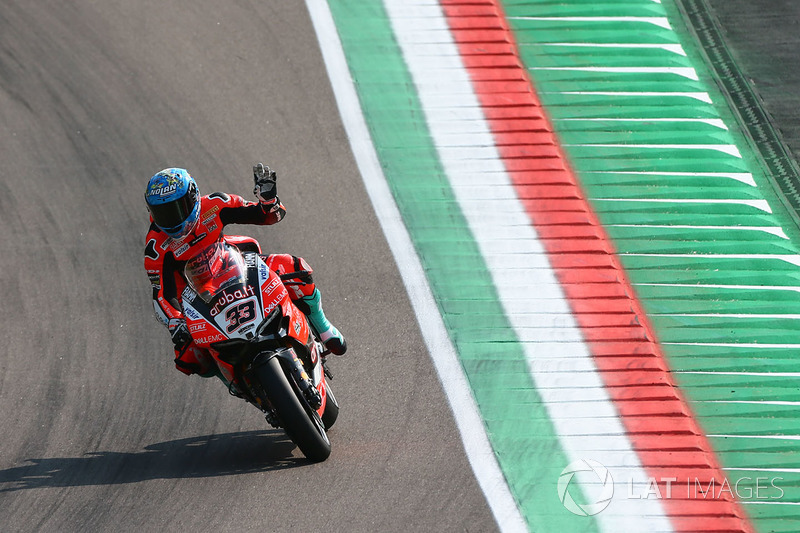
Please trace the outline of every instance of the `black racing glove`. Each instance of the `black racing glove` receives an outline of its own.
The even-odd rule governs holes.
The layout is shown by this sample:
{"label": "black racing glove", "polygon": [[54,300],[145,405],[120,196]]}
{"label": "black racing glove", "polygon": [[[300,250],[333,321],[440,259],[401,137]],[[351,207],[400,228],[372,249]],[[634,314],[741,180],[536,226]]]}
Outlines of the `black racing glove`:
{"label": "black racing glove", "polygon": [[182,352],[193,340],[187,325],[184,319],[171,319],[169,322],[168,327],[175,349]]}
{"label": "black racing glove", "polygon": [[261,162],[253,166],[253,173],[255,186],[254,193],[262,204],[270,204],[274,203],[277,197],[277,188],[276,183],[277,177],[275,171],[272,171],[268,166],[264,166]]}

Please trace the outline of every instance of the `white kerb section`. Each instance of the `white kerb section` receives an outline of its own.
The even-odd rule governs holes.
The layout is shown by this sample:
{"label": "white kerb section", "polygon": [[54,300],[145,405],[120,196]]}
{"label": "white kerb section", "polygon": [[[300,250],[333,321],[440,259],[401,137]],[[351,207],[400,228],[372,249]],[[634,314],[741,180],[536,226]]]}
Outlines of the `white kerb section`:
{"label": "white kerb section", "polygon": [[[626,499],[623,488],[627,484],[646,486],[648,477],[631,443],[575,320],[535,230],[517,196],[508,194],[513,188],[480,105],[440,7],[424,0],[384,0],[392,25],[418,92],[431,134],[457,200],[489,269],[503,307],[523,347],[534,383],[545,404],[568,460],[593,459],[609,469],[619,488],[610,506],[595,517],[605,531],[672,531],[671,525],[660,502],[654,499]],[[526,316],[533,312],[559,315],[562,319],[558,328],[530,328]],[[453,131],[468,122],[470,135],[462,138],[463,144],[453,145]],[[511,278],[505,274],[511,257],[519,275]],[[523,287],[515,283],[521,277],[538,282]],[[420,27],[437,34],[436,40],[426,38]]]}

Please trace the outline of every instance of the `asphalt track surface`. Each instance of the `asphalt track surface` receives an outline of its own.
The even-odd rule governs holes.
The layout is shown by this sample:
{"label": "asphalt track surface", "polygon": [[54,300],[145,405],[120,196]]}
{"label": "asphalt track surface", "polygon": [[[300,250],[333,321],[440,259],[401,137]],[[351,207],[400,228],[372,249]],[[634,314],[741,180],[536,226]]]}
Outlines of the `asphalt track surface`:
{"label": "asphalt track surface", "polygon": [[[352,158],[304,2],[215,2],[207,0],[13,1],[0,1],[0,222],[4,250],[0,256],[4,306],[0,366],[0,531],[491,531],[497,528],[472,472],[402,284]],[[228,395],[219,381],[185,376],[174,369],[168,335],[152,316],[149,284],[142,266],[143,241],[148,224],[142,193],[148,177],[165,166],[186,166],[206,194],[219,189],[252,197],[251,165],[260,159],[276,168],[287,216],[278,226],[237,228],[259,239],[266,250],[304,256],[314,268],[327,314],[349,338],[349,355],[331,362],[342,415],[331,433],[334,453],[324,464],[309,465],[282,432],[270,429],[256,408]]]}
{"label": "asphalt track surface", "polygon": [[[0,1],[0,198],[2,315],[0,359],[0,531],[490,531],[497,528],[470,469],[401,282],[354,165],[304,3],[235,1],[222,8],[211,0]],[[324,463],[310,466],[281,432],[270,429],[256,409],[228,395],[217,381],[185,376],[173,369],[169,338],[152,317],[147,279],[142,268],[142,247],[148,219],[141,196],[148,176],[167,166],[187,166],[205,193],[222,190],[250,196],[250,165],[261,159],[279,172],[279,192],[290,213],[278,226],[239,229],[259,239],[266,250],[303,256],[314,266],[329,317],[347,334],[351,353],[332,364],[342,414],[331,434],[334,454]],[[798,36],[800,2],[709,0],[732,51],[795,155],[800,150]]]}

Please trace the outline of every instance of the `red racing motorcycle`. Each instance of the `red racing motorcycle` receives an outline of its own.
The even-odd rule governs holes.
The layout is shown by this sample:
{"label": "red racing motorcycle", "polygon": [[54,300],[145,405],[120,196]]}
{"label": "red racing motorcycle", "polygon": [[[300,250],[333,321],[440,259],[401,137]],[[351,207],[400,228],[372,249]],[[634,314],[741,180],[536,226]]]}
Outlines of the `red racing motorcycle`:
{"label": "red racing motorcycle", "polygon": [[332,376],[325,366],[326,351],[318,336],[304,314],[293,303],[286,288],[299,273],[293,273],[282,277],[269,269],[261,257],[258,243],[252,239],[240,237],[225,237],[202,251],[185,265],[184,274],[188,284],[181,296],[184,315],[193,339],[198,347],[207,349],[213,356],[231,392],[259,408],[273,427],[281,427],[311,462],[323,462],[331,453],[331,444],[326,432],[336,421],[339,407],[328,382]]}

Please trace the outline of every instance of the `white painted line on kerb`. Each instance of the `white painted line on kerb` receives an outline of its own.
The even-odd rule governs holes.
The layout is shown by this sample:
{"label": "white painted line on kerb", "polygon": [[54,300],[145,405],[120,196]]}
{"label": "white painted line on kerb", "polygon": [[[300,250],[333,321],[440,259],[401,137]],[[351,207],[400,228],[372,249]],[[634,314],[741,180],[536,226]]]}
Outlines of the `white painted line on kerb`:
{"label": "white painted line on kerb", "polygon": [[636,228],[640,228],[666,230],[670,231],[688,229],[693,231],[700,230],[726,231],[740,231],[759,232],[771,234],[785,240],[790,240],[781,226],[714,226],[692,225],[666,225],[644,224],[608,224],[607,227]]}
{"label": "white painted line on kerb", "polygon": [[800,440],[800,435],[749,435],[727,434],[709,434],[708,437],[713,438],[730,438],[753,439],[783,440]]}
{"label": "white painted line on kerb", "polygon": [[781,349],[790,349],[795,350],[800,349],[800,344],[796,343],[727,343],[705,342],[661,342],[665,345],[688,346],[722,347],[729,348],[744,348],[752,350],[757,350],[762,349],[766,350]]}
{"label": "white painted line on kerb", "polygon": [[718,375],[754,377],[768,377],[791,378],[793,379],[800,378],[800,373],[788,372],[743,372],[721,371],[673,371],[673,373],[680,374]]}
{"label": "white painted line on kerb", "polygon": [[[764,468],[754,467],[750,468],[744,467],[733,467],[731,468],[724,468],[725,471],[767,472],[776,473],[800,473],[800,468]],[[800,502],[792,502],[790,503],[800,505]]]}
{"label": "white painted line on kerb", "polygon": [[681,288],[704,289],[738,290],[755,291],[777,291],[800,292],[800,286],[785,286],[763,285],[739,285],[729,284],[677,283],[666,283],[645,282],[633,284],[636,286],[661,287]]}
{"label": "white painted line on kerb", "polygon": [[794,254],[713,254],[693,253],[685,254],[653,253],[621,253],[621,255],[628,257],[645,257],[671,259],[685,259],[708,260],[716,261],[729,259],[736,260],[779,260],[796,266],[800,266],[800,255]]}
{"label": "white painted line on kerb", "polygon": [[555,71],[594,72],[598,73],[619,74],[672,74],[696,81],[699,81],[699,77],[695,69],[690,67],[532,67],[528,70]]}
{"label": "white painted line on kerb", "polygon": [[579,96],[598,96],[621,97],[656,97],[660,98],[667,97],[680,97],[694,99],[705,103],[712,104],[712,100],[710,96],[707,92],[650,92],[640,91],[636,92],[632,91],[563,91],[555,93],[541,93],[544,94],[557,94]]}
{"label": "white painted line on kerb", "polygon": [[772,213],[770,206],[766,200],[717,199],[688,199],[644,198],[590,198],[596,202],[617,202],[640,203],[666,203],[679,205],[682,204],[719,204],[742,205],[752,207],[767,213]]}
{"label": "white painted line on kerb", "polygon": [[621,143],[611,144],[605,143],[601,144],[597,143],[578,143],[576,144],[565,144],[562,146],[576,146],[606,148],[614,148],[621,149],[625,148],[640,149],[671,150],[710,150],[722,152],[740,159],[742,158],[741,154],[735,145],[723,144],[629,144]]}
{"label": "white painted line on kerb", "polygon": [[721,119],[693,118],[646,118],[624,117],[566,117],[564,118],[553,118],[552,122],[574,122],[578,121],[599,122],[639,122],[643,123],[658,122],[680,122],[703,123],[725,130],[729,130]]}
{"label": "white painted line on kerb", "polygon": [[527,532],[527,526],[507,485],[487,436],[476,403],[442,319],[420,262],[393,197],[389,189],[364,118],[329,6],[325,0],[306,0],[346,132],[367,191],[398,267],[429,352],[451,407],[468,459],[501,531],[508,532]]}
{"label": "white painted line on kerb", "polygon": [[722,178],[735,180],[749,185],[756,188],[757,186],[751,173],[744,172],[742,173],[726,173],[704,172],[670,172],[648,171],[588,171],[583,174],[605,174],[618,175],[641,176],[675,177],[708,178]]}
{"label": "white painted line on kerb", "polygon": [[521,48],[527,46],[546,47],[550,46],[557,47],[575,47],[598,48],[612,48],[635,49],[660,49],[674,53],[685,57],[687,55],[682,46],[678,44],[653,44],[631,43],[596,43],[574,42],[555,42],[553,43],[520,43]]}
{"label": "white painted line on kerb", "polygon": [[683,317],[704,318],[737,319],[745,319],[749,320],[758,319],[800,320],[800,314],[755,314],[733,313],[650,313],[649,316],[654,317]]}
{"label": "white painted line on kerb", "polygon": [[[454,41],[441,39],[450,26],[443,14],[428,19],[424,25],[440,37],[440,52],[434,55],[429,48],[423,58],[416,56],[420,37],[415,18],[395,16],[397,12],[408,15],[408,0],[384,0],[391,23],[418,92],[430,133],[457,201],[486,263],[504,310],[525,354],[532,379],[550,417],[568,462],[590,457],[614,472],[625,471],[634,483],[646,482],[648,477],[622,423],[576,322],[542,245],[519,198],[505,195],[511,189],[511,181],[495,145],[495,141],[460,57]],[[608,531],[671,531],[672,527],[659,500],[616,499],[611,506],[594,517],[602,529]],[[463,117],[472,120],[470,146],[451,147],[451,110],[456,106]],[[557,314],[565,319],[557,329],[529,328],[527,320],[520,317],[532,311]],[[463,170],[474,172],[477,163],[485,177],[483,191],[503,190],[502,198],[475,194],[474,182],[469,179],[462,181]],[[510,265],[513,256],[514,266],[540,283],[521,286],[509,280],[503,273]],[[602,436],[615,442],[612,452],[606,445],[587,450],[592,438]],[[591,391],[595,399],[590,403],[577,401],[575,387]],[[498,235],[516,242],[514,251],[496,243]],[[503,214],[488,217],[486,213]],[[430,83],[433,78],[442,83]]]}
{"label": "white painted line on kerb", "polygon": [[800,401],[765,400],[700,400],[696,403],[708,403],[731,404],[761,405],[784,406],[791,406],[793,407],[800,406]]}
{"label": "white painted line on kerb", "polygon": [[666,17],[646,17],[624,16],[596,16],[550,17],[518,16],[514,17],[506,17],[510,20],[525,20],[545,22],[565,22],[569,23],[580,22],[604,22],[643,23],[655,25],[665,29],[672,29]]}
{"label": "white painted line on kerb", "polygon": [[781,505],[796,506],[800,506],[800,502],[774,501],[776,500],[747,500],[743,499],[738,502],[744,505]]}

